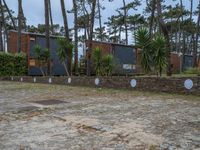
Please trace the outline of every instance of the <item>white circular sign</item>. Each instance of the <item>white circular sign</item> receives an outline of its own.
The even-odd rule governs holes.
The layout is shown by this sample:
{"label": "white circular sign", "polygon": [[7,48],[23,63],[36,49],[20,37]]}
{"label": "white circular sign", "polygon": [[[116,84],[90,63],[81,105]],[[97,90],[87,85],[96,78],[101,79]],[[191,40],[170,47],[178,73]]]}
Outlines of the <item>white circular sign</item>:
{"label": "white circular sign", "polygon": [[23,82],[23,78],[21,78],[20,81]]}
{"label": "white circular sign", "polygon": [[100,81],[99,78],[96,78],[95,81],[95,85],[99,85]]}
{"label": "white circular sign", "polygon": [[137,83],[138,82],[134,79],[133,78],[130,82],[131,87],[134,87],[132,88],[136,87]]}
{"label": "white circular sign", "polygon": [[49,79],[49,83],[52,83],[52,79],[50,77]]}
{"label": "white circular sign", "polygon": [[68,78],[68,84],[70,84],[72,80],[71,78]]}
{"label": "white circular sign", "polygon": [[187,79],[186,81],[185,79],[184,86],[185,88],[189,90],[193,88],[193,81],[191,79]]}
{"label": "white circular sign", "polygon": [[36,83],[36,79],[35,76],[33,80],[34,82],[35,83]]}

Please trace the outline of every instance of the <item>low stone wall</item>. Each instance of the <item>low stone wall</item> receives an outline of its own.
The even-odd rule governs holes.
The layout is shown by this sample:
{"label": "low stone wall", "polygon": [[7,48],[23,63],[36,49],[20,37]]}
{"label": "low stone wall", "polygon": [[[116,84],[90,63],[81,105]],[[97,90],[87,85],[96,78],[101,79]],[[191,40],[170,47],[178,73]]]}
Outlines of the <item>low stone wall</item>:
{"label": "low stone wall", "polygon": [[[200,97],[200,77],[193,77],[189,78],[183,77],[178,78],[172,77],[161,78],[153,77],[115,77],[83,77],[79,77],[73,76],[69,78],[67,77],[32,77],[26,76],[24,77],[8,77],[0,78],[0,80],[14,81],[21,82],[37,83],[56,84],[67,85],[78,86],[99,87],[109,88],[122,89],[126,89],[144,91],[165,92],[169,93],[186,94],[199,95]],[[187,84],[187,88],[185,87]]]}

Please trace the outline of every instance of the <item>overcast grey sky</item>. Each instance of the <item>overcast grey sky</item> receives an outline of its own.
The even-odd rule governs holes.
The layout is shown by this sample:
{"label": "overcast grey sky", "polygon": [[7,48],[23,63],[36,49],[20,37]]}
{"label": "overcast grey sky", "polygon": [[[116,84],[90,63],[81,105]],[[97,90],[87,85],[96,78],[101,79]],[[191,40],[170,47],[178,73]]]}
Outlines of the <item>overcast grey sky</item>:
{"label": "overcast grey sky", "polygon": [[[27,19],[27,24],[32,25],[36,25],[40,23],[44,23],[44,0],[21,0],[23,1],[23,5],[24,13]],[[113,2],[111,3],[107,1],[109,0],[104,0],[104,2],[102,4],[107,8],[102,12],[103,20],[106,21],[108,17],[116,13],[115,10],[123,5],[122,0],[116,0]],[[52,5],[53,17],[54,23],[60,24],[61,25],[63,24],[60,5],[60,0],[51,0]],[[18,0],[6,0],[7,4],[8,4],[9,8],[15,11],[17,14]],[[69,11],[72,7],[72,0],[65,0],[66,6],[66,7]],[[139,7],[137,12],[136,10],[135,13],[142,13],[145,3],[146,0],[143,0],[143,4],[142,7]],[[68,16],[69,20],[69,26],[72,27],[73,23],[73,16],[71,15]],[[190,0],[183,0],[185,6],[188,7],[190,6]],[[198,2],[197,0],[193,0],[194,2],[194,8],[196,9]],[[173,3],[172,2],[173,0],[166,0],[167,4]],[[127,3],[133,1],[131,0],[126,0]]]}

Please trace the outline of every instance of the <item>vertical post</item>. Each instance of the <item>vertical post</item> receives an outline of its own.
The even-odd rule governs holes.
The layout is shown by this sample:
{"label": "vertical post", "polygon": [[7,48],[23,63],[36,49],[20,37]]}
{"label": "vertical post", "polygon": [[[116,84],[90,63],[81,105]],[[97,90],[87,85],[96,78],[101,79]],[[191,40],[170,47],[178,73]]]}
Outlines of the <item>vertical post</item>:
{"label": "vertical post", "polygon": [[125,0],[123,0],[124,12],[124,21],[125,29],[125,33],[126,39],[125,40],[127,46],[128,44],[128,34],[127,21],[127,13],[126,4]]}
{"label": "vertical post", "polygon": [[87,60],[87,76],[90,76],[91,74],[91,60],[92,46],[93,35],[93,31],[95,19],[96,2],[96,0],[93,0],[92,2],[92,6],[91,19],[90,26],[89,41],[88,53]]}
{"label": "vertical post", "polygon": [[22,23],[22,6],[21,8],[22,4],[22,0],[18,0],[18,40],[17,45],[18,53],[22,52],[21,51],[21,37]]}
{"label": "vertical post", "polygon": [[77,6],[76,0],[73,0],[74,12],[74,46],[75,44],[74,49],[74,68],[75,74],[78,74],[78,30],[77,21],[78,17]]}
{"label": "vertical post", "polygon": [[3,9],[2,0],[0,0],[0,5],[1,9],[0,7],[1,14],[0,23],[0,51],[4,51],[4,47],[3,38],[3,34],[2,34],[4,22],[4,14]]}
{"label": "vertical post", "polygon": [[49,22],[49,0],[44,0],[45,12],[45,25],[46,25],[45,29],[46,43],[46,47],[49,51],[50,55],[50,57],[47,63],[48,63],[48,75],[51,75],[51,57],[50,42],[50,33],[49,29],[50,31]]}

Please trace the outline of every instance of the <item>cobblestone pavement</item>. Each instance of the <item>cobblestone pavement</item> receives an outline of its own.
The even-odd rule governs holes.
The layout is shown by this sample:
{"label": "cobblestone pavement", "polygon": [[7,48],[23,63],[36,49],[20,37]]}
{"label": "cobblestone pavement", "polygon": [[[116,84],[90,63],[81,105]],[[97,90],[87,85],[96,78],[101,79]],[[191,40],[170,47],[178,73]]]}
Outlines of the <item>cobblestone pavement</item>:
{"label": "cobblestone pavement", "polygon": [[[55,85],[32,84],[24,83],[0,82],[0,150],[78,150],[158,150],[191,150],[200,149],[200,98],[192,96],[182,96],[165,94],[147,93],[121,90],[99,89],[80,87],[71,87]],[[51,100],[46,102],[43,100]]]}

